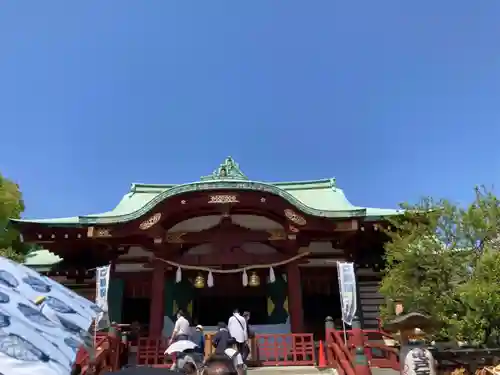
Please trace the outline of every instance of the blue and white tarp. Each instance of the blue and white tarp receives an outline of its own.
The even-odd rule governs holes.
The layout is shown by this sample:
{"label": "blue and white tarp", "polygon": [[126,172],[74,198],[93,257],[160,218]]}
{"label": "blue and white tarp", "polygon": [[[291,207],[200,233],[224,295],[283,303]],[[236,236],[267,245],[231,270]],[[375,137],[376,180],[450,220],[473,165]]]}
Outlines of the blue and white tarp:
{"label": "blue and white tarp", "polygon": [[[78,348],[91,342],[88,330],[93,320],[101,311],[95,304],[77,295],[73,292],[50,279],[24,266],[4,258],[0,257],[0,375],[31,375],[35,374],[54,375],[68,375],[75,359]],[[36,305],[35,301],[43,301]]]}
{"label": "blue and white tarp", "polygon": [[356,279],[355,277],[354,264],[351,262],[337,262],[337,268],[339,284],[342,313],[342,319],[346,325],[351,325],[357,309]]}

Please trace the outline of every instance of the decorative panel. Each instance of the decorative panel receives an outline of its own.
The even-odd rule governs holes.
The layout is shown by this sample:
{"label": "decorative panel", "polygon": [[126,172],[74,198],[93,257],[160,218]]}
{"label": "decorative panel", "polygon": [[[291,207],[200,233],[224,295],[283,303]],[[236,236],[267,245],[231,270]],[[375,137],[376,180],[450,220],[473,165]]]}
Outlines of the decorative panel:
{"label": "decorative panel", "polygon": [[174,322],[177,311],[180,309],[187,315],[189,320],[191,320],[192,311],[193,307],[194,289],[193,285],[188,280],[184,279],[179,283],[175,283],[173,275],[166,280],[165,289],[165,293],[164,316],[170,316]]}
{"label": "decorative panel", "polygon": [[122,317],[122,312],[123,298],[125,283],[123,279],[112,277],[109,284],[108,301],[109,315],[111,322],[121,323]]}
{"label": "decorative panel", "polygon": [[269,317],[268,324],[281,324],[286,323],[289,314],[288,313],[287,284],[283,278],[280,274],[276,274],[276,282],[267,284],[268,304],[268,313]]}

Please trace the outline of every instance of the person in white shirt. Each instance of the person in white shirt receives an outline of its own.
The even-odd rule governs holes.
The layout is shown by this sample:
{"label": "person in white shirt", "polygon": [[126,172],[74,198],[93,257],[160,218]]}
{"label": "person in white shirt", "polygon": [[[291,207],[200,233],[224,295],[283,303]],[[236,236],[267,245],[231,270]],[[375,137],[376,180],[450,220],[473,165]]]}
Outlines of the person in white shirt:
{"label": "person in white shirt", "polygon": [[[174,326],[174,329],[168,343],[167,348],[173,343],[177,341],[184,340],[190,340],[191,329],[189,321],[185,318],[182,310],[179,310],[177,314],[177,319]],[[178,357],[178,353],[172,353],[172,359],[173,363],[171,367],[171,370],[177,369],[178,364],[177,363],[179,359]]]}
{"label": "person in white shirt", "polygon": [[238,352],[242,353],[245,351],[244,346],[248,338],[247,323],[244,317],[240,315],[239,310],[234,308],[233,315],[229,318],[228,325],[228,329],[231,336],[236,342]]}
{"label": "person in white shirt", "polygon": [[188,340],[191,333],[191,329],[189,321],[185,317],[182,311],[183,310],[179,310],[177,314],[177,319],[175,323],[174,329],[170,338],[168,346],[169,344],[170,346],[173,342],[181,340]]}

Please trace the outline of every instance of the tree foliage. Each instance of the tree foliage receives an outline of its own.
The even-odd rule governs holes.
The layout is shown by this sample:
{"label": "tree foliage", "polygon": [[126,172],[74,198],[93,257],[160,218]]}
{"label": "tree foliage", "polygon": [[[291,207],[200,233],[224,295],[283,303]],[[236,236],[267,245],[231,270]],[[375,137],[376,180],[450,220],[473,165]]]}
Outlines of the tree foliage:
{"label": "tree foliage", "polygon": [[418,311],[429,315],[442,322],[442,329],[434,334],[434,339],[465,341],[479,345],[499,346],[500,328],[500,239],[500,202],[494,194],[483,188],[476,188],[474,201],[467,207],[463,208],[448,201],[425,198],[418,205],[404,205],[405,214],[391,221],[393,229],[386,231],[391,239],[386,245],[386,267],[380,291],[386,298],[387,304],[382,307],[382,319],[388,319],[394,315],[394,301],[401,301],[406,311]]}
{"label": "tree foliage", "polygon": [[29,251],[29,247],[25,245],[20,241],[19,234],[15,229],[8,225],[8,218],[20,218],[21,215],[25,208],[21,193],[17,184],[6,178],[0,174],[0,255],[18,261],[23,261],[25,254]]}

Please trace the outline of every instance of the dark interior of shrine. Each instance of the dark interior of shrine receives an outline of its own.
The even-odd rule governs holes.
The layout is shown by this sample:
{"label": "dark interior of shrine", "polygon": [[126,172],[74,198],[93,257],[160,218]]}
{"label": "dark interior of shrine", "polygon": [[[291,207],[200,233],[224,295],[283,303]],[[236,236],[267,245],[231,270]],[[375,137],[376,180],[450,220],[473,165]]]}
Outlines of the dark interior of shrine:
{"label": "dark interior of shrine", "polygon": [[268,316],[267,311],[267,299],[265,295],[241,296],[208,296],[200,295],[194,300],[193,313],[192,319],[194,324],[200,324],[204,326],[215,326],[220,322],[227,322],[229,318],[232,314],[234,309],[238,308],[240,312],[251,311],[251,323],[257,325],[262,324],[266,324]]}
{"label": "dark interior of shrine", "polygon": [[320,269],[313,268],[304,270],[302,280],[302,297],[304,317],[304,331],[313,333],[316,340],[324,339],[325,331],[325,317],[330,316],[333,318],[337,325],[341,324],[341,305],[339,289],[336,270],[332,268],[322,268]]}
{"label": "dark interior of shrine", "polygon": [[[269,285],[265,282],[266,274],[262,272],[260,285],[251,287],[242,285],[241,275],[217,275],[214,286],[197,289],[193,287],[192,308],[189,318],[193,325],[215,326],[220,322],[227,322],[236,307],[241,311],[251,311],[251,324],[258,325],[271,324],[268,309]],[[302,290],[297,292],[302,294],[302,301],[305,332],[314,333],[316,339],[323,339],[325,318],[330,315],[340,328],[341,324],[341,306],[337,276],[335,268],[320,268],[301,269]],[[124,297],[122,307],[122,322],[131,323],[137,320],[144,329],[149,325],[150,315],[150,297]],[[285,285],[282,298],[286,298],[288,291]]]}
{"label": "dark interior of shrine", "polygon": [[130,298],[124,297],[122,304],[122,322],[130,324],[130,323],[137,322],[139,323],[141,327],[145,328],[149,326],[150,315],[150,311],[151,299],[146,297],[139,298],[135,297]]}
{"label": "dark interior of shrine", "polygon": [[[215,279],[215,284],[212,288],[207,287],[194,290],[192,320],[193,324],[200,324],[206,326],[214,326],[221,322],[227,322],[236,307],[242,314],[245,310],[251,312],[251,320],[252,324],[268,324],[267,303],[267,298],[266,283],[255,286],[243,286],[241,274],[226,274],[224,275],[218,275]],[[262,274],[261,279],[266,276]]]}

